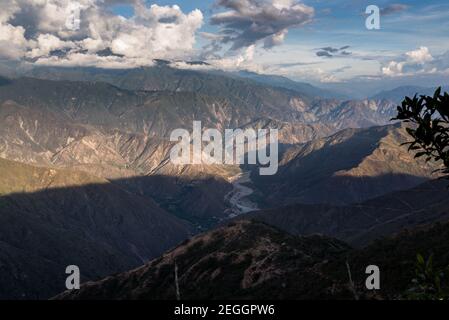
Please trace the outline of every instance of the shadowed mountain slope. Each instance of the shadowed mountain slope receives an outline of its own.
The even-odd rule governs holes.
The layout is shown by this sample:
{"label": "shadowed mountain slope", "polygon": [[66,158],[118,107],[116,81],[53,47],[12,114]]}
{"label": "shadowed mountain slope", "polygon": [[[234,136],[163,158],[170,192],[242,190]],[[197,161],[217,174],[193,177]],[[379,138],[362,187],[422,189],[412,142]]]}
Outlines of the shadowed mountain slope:
{"label": "shadowed mountain slope", "polygon": [[66,266],[74,264],[79,266],[84,279],[95,279],[140,265],[149,259],[156,257],[166,250],[188,237],[194,229],[188,223],[177,218],[162,209],[148,197],[142,197],[129,192],[106,180],[73,170],[53,169],[36,167],[0,159],[0,261],[1,271],[0,280],[0,298],[46,298],[64,288]]}
{"label": "shadowed mountain slope", "polygon": [[438,180],[424,183],[412,189],[395,192],[357,204],[346,206],[334,206],[318,204],[310,205],[299,204],[286,207],[267,210],[250,213],[242,218],[253,218],[275,226],[292,234],[303,235],[318,233],[337,238],[357,246],[363,246],[376,239],[396,233],[405,228],[411,228],[425,224],[449,220],[449,197],[448,180]]}
{"label": "shadowed mountain slope", "polygon": [[[57,296],[56,299],[137,299],[141,300],[164,299],[175,300],[175,262],[178,268],[180,297],[187,300],[208,299],[280,299],[304,300],[323,299],[355,299],[348,282],[347,264],[349,265],[357,294],[360,299],[396,299],[404,297],[406,290],[412,286],[416,256],[418,252],[426,256],[433,252],[435,256],[435,267],[447,266],[449,262],[448,248],[449,240],[449,229],[447,224],[428,227],[402,233],[394,237],[379,241],[361,250],[355,250],[337,240],[320,236],[297,237],[291,236],[259,222],[241,221],[194,238],[146,265],[134,270],[109,277],[97,282],[90,282],[82,285],[81,290],[67,291]],[[376,265],[380,267],[381,277],[381,289],[369,292],[365,288],[366,270],[367,265]]]}
{"label": "shadowed mountain slope", "polygon": [[347,129],[329,137],[290,147],[282,154],[278,174],[271,176],[260,176],[252,174],[253,182],[261,191],[261,196],[268,207],[276,207],[283,204],[290,204],[303,203],[307,204],[322,203],[341,205],[360,202],[395,191],[414,187],[425,181],[437,177],[432,173],[439,165],[415,159],[401,143],[408,141],[408,136],[404,127],[399,124],[361,129]]}
{"label": "shadowed mountain slope", "polygon": [[292,237],[264,224],[242,221],[196,237],[161,257],[138,269],[107,278],[98,282],[84,284],[80,291],[63,293],[58,299],[176,299],[174,275],[175,261],[178,269],[180,293],[183,299],[249,299],[254,298],[265,299],[320,298],[328,298],[332,295],[325,290],[332,286],[332,281],[316,269],[317,265],[348,251],[349,247],[339,241],[317,236],[298,238]]}

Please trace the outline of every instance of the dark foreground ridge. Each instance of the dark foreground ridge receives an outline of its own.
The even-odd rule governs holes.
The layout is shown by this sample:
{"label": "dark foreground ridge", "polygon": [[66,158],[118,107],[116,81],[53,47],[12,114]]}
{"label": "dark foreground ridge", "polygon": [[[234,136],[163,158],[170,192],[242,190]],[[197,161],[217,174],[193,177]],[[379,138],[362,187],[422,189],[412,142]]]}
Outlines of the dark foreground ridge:
{"label": "dark foreground ridge", "polygon": [[[341,241],[319,235],[303,237],[292,236],[260,222],[250,221],[238,221],[227,226],[196,237],[186,242],[172,251],[142,267],[95,282],[86,283],[77,291],[68,291],[59,295],[54,299],[73,299],[77,300],[96,299],[176,299],[175,280],[175,264],[177,265],[181,298],[187,300],[212,299],[355,299],[352,288],[349,284],[346,261],[350,266],[358,298],[363,299],[381,299],[402,298],[411,284],[417,252],[427,255],[431,253],[435,255],[435,267],[449,264],[449,229],[447,224],[437,224],[431,227],[422,227],[418,230],[404,232],[392,238],[377,241],[365,248],[359,250],[353,249]],[[372,264],[378,265],[381,271],[381,289],[375,292],[365,290],[365,267]]]}

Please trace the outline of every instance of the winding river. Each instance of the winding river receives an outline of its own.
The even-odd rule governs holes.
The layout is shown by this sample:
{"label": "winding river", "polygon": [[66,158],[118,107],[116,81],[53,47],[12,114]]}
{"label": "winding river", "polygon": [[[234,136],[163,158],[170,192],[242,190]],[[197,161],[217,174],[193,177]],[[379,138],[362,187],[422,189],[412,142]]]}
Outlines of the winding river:
{"label": "winding river", "polygon": [[230,204],[230,208],[226,211],[229,215],[229,219],[252,211],[258,210],[258,205],[247,198],[255,191],[244,184],[251,183],[250,172],[243,172],[229,179],[233,186],[233,190],[225,196],[225,200]]}

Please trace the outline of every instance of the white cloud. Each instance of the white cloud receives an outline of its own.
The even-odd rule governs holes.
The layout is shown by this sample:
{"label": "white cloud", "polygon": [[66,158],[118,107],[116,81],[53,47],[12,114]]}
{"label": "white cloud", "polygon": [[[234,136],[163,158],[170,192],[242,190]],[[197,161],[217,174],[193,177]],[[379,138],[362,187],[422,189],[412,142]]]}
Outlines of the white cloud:
{"label": "white cloud", "polygon": [[386,76],[391,76],[402,75],[404,64],[405,66],[405,62],[402,62],[390,61],[386,66],[382,67],[382,74]]}
{"label": "white cloud", "polygon": [[62,59],[56,56],[44,57],[38,59],[35,63],[37,65],[53,65],[68,67],[77,67],[81,66],[88,67],[94,67],[110,69],[117,69],[137,67],[145,65],[150,65],[154,62],[149,62],[145,59],[135,59],[131,60],[123,57],[115,56],[99,56],[95,54],[85,53],[70,53]]}
{"label": "white cloud", "polygon": [[408,57],[410,61],[418,63],[423,63],[434,60],[433,59],[433,58],[429,51],[430,50],[426,47],[420,47],[419,49],[412,51],[406,53],[407,58]]}
{"label": "white cloud", "polygon": [[11,59],[15,59],[19,58],[24,55],[29,45],[28,41],[25,37],[25,30],[23,27],[19,26],[16,27],[8,24],[0,24],[0,57]]}
{"label": "white cloud", "polygon": [[256,51],[256,45],[252,45],[248,47],[240,50],[241,52],[232,56],[224,57],[225,58],[220,57],[208,59],[206,60],[207,64],[203,64],[199,65],[191,64],[184,62],[176,62],[172,64],[175,67],[184,69],[207,70],[218,70],[231,71],[246,70],[256,72],[263,72],[263,68],[260,64],[255,63],[254,58]]}
{"label": "white cloud", "polygon": [[271,48],[275,46],[281,45],[284,41],[287,34],[288,34],[288,30],[286,28],[278,33],[271,36],[265,39],[264,43],[264,47],[267,48]]}
{"label": "white cloud", "polygon": [[[131,67],[151,64],[153,59],[174,59],[186,57],[192,53],[195,43],[196,33],[203,23],[203,15],[198,9],[186,14],[177,5],[171,6],[145,5],[143,0],[77,0],[80,8],[80,25],[78,30],[72,30],[66,27],[73,0],[10,0],[8,6],[0,4],[0,44],[9,44],[0,46],[0,57],[19,60],[34,61],[38,64],[67,65],[109,65]],[[126,18],[112,14],[109,7],[112,3],[125,2],[135,6],[135,16]],[[60,52],[57,56],[51,52]]]}
{"label": "white cloud", "polygon": [[407,52],[403,55],[394,60],[390,61],[381,67],[381,71],[384,76],[392,77],[405,76],[411,76],[419,74],[426,74],[443,73],[449,66],[449,52],[439,55],[433,56],[427,47],[422,47],[415,50]]}
{"label": "white cloud", "polygon": [[27,57],[34,58],[38,58],[44,56],[48,56],[52,51],[70,48],[74,48],[75,44],[70,41],[64,41],[57,37],[53,35],[49,34],[40,34],[37,39],[35,46],[31,51],[26,54]]}

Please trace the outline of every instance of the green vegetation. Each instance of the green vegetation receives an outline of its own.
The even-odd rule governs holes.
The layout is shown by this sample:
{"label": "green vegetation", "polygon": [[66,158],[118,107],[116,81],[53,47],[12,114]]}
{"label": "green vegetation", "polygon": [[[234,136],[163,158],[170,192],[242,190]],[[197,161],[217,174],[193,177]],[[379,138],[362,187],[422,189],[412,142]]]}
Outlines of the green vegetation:
{"label": "green vegetation", "polygon": [[433,259],[433,254],[426,261],[420,253],[417,257],[415,277],[412,281],[413,287],[409,289],[407,296],[408,299],[417,300],[449,300],[449,267],[443,270],[434,268]]}
{"label": "green vegetation", "polygon": [[449,178],[449,93],[441,94],[441,88],[438,88],[433,96],[426,96],[422,95],[418,98],[416,94],[413,99],[406,97],[401,106],[398,106],[398,116],[392,120],[399,120],[409,123],[414,123],[413,127],[407,128],[407,131],[414,140],[404,144],[409,145],[409,151],[417,151],[415,158],[426,157],[426,161],[442,161],[444,168],[439,170]]}
{"label": "green vegetation", "polygon": [[[400,120],[414,125],[406,129],[408,133],[413,139],[413,141],[407,142],[408,150],[416,152],[415,158],[419,158],[424,157],[427,162],[431,161],[442,162],[444,167],[436,171],[442,172],[449,180],[449,93],[441,94],[441,87],[435,91],[433,96],[421,95],[419,98],[416,94],[413,98],[406,97],[400,106],[398,106],[398,113],[397,117],[391,120]],[[449,300],[449,267],[442,269],[435,269],[432,254],[426,261],[421,254],[417,254],[415,277],[412,281],[413,285],[408,291],[406,295],[406,299],[419,300]]]}

